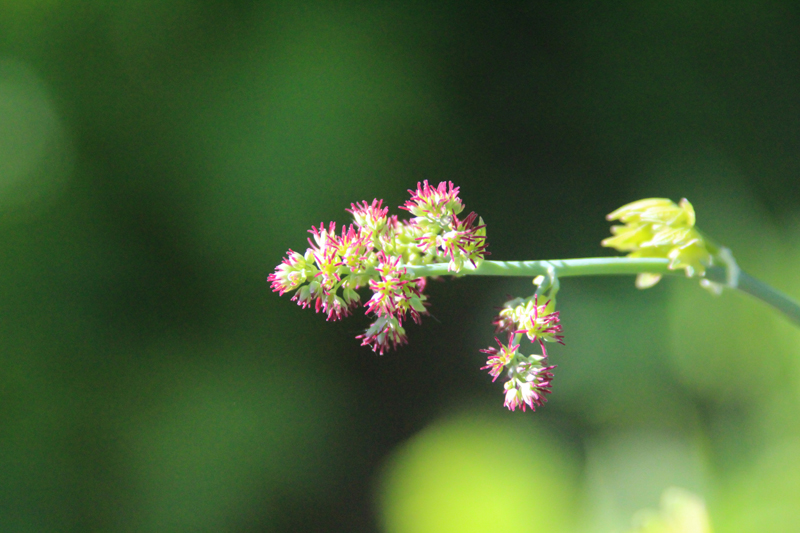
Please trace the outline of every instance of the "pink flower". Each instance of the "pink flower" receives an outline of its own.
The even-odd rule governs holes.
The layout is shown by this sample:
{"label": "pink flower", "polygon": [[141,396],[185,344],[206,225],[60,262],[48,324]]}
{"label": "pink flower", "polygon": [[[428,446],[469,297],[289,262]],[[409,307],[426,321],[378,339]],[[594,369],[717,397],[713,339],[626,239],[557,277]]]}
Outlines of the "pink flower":
{"label": "pink flower", "polygon": [[289,249],[287,255],[276,268],[274,273],[269,275],[267,279],[271,283],[271,287],[274,292],[278,292],[281,296],[288,291],[296,289],[306,281],[309,273],[313,276],[315,272],[309,272],[311,269],[316,270],[313,266],[309,267],[304,256]]}
{"label": "pink flower", "polygon": [[424,282],[410,278],[407,273],[406,269],[399,266],[400,256],[388,256],[382,252],[378,252],[378,265],[375,270],[380,273],[380,279],[368,281],[373,295],[367,303],[367,313],[373,313],[379,317],[387,315],[393,316],[401,323],[407,312],[411,314],[413,320],[418,324],[421,319],[420,315],[427,312],[424,306],[425,297],[419,287],[424,287]]}
{"label": "pink flower", "polygon": [[339,267],[341,263],[338,253],[339,241],[335,231],[335,222],[331,222],[327,231],[321,222],[319,230],[314,225],[309,231],[313,236],[313,243],[311,238],[308,239],[318,271],[315,275],[315,279],[319,282],[323,290],[326,294],[332,290],[341,280],[339,272]]}
{"label": "pink flower", "polygon": [[410,280],[404,278],[407,271],[399,266],[400,256],[387,256],[382,252],[378,252],[378,265],[375,270],[380,273],[380,280],[370,280],[369,285],[373,292],[373,296],[367,303],[367,312],[376,314],[377,316],[394,315],[400,309],[403,314],[403,303],[406,298],[406,292],[403,287],[408,284]]}
{"label": "pink flower", "polygon": [[319,282],[313,281],[310,283],[300,288],[291,299],[291,301],[295,301],[304,309],[311,306],[313,301],[317,313],[322,305],[321,299],[324,294]]}
{"label": "pink flower", "polygon": [[420,218],[437,219],[458,214],[463,210],[463,203],[458,196],[459,188],[454,186],[452,182],[442,182],[436,187],[431,187],[426,179],[423,183],[418,183],[417,189],[408,191],[412,198],[399,208],[408,211]]}
{"label": "pink flower", "polygon": [[563,328],[560,324],[560,312],[550,310],[555,306],[551,299],[542,304],[538,304],[538,296],[534,296],[533,299],[516,299],[509,301],[493,321],[497,332],[504,331],[515,333],[524,333],[533,342],[539,342],[542,348],[543,356],[547,356],[544,342],[550,342],[554,341],[563,344]]}
{"label": "pink flower", "polygon": [[364,265],[368,258],[368,252],[372,250],[372,245],[370,241],[370,232],[366,230],[362,231],[357,230],[352,224],[348,227],[343,227],[342,232],[336,243],[336,255],[338,259],[336,266],[345,266],[353,272],[360,272],[365,268]]}
{"label": "pink flower", "polygon": [[[318,299],[317,312],[321,309],[327,316],[327,321],[336,321],[351,315],[351,309],[356,305],[348,305],[343,299],[333,292],[329,292],[323,297]],[[357,305],[357,301],[353,303]]]}
{"label": "pink flower", "polygon": [[388,218],[388,207],[382,207],[383,200],[374,199],[370,205],[366,201],[351,204],[351,208],[345,210],[353,215],[355,223],[359,228],[368,230],[372,232],[379,232],[387,224]]}
{"label": "pink flower", "polygon": [[487,365],[480,370],[489,369],[489,373],[493,378],[493,383],[503,370],[512,360],[520,344],[512,345],[513,335],[509,335],[508,345],[504,345],[495,336],[495,339],[500,349],[492,347],[480,350],[482,352],[488,354]]}
{"label": "pink flower", "polygon": [[532,342],[538,341],[542,349],[542,354],[547,357],[545,345],[545,341],[555,341],[563,345],[563,335],[560,335],[564,328],[560,325],[560,312],[556,311],[550,313],[546,313],[546,309],[549,301],[539,307],[538,302],[538,297],[534,298],[533,314],[529,319],[528,328],[518,331],[526,334]]}
{"label": "pink flower", "polygon": [[326,230],[323,222],[321,222],[319,229],[312,225],[312,229],[307,231],[313,235],[314,243],[309,237],[308,241],[312,249],[316,252],[325,253],[331,248],[335,249],[337,244],[337,239],[335,230],[336,224],[335,222],[330,222],[327,230]]}
{"label": "pink flower", "polygon": [[469,261],[473,267],[477,266],[476,260],[481,260],[488,254],[485,232],[485,225],[481,219],[479,226],[473,225],[477,217],[476,212],[471,212],[465,219],[461,220],[454,214],[452,218],[451,229],[436,238],[437,243],[446,256],[450,258],[450,263],[448,269],[458,271],[465,261]]}
{"label": "pink flower", "polygon": [[382,355],[390,348],[396,349],[400,345],[407,344],[407,338],[404,329],[396,317],[385,315],[380,317],[374,322],[370,326],[365,333],[355,338],[363,340],[361,346],[369,346],[373,351]]}
{"label": "pink flower", "polygon": [[514,370],[514,376],[505,385],[505,399],[504,406],[513,411],[520,406],[524,412],[527,405],[534,411],[537,406],[542,406],[547,400],[546,395],[551,393],[551,383],[554,376],[551,371],[555,366],[542,367],[527,363],[522,363]]}

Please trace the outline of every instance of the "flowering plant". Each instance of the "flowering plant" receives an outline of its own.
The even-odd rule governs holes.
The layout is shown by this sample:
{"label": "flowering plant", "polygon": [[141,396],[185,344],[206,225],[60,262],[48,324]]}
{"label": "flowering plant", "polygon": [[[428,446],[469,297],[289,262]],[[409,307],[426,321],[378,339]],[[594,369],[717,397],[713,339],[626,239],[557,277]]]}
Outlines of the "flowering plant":
{"label": "flowering plant", "polygon": [[[304,308],[312,307],[334,321],[350,315],[361,303],[360,289],[368,288],[373,295],[362,305],[374,321],[357,339],[380,355],[408,342],[405,326],[409,316],[417,325],[427,313],[427,277],[475,275],[531,276],[536,289],[529,297],[507,300],[494,320],[497,346],[482,350],[488,357],[484,368],[494,380],[505,374],[505,406],[511,410],[542,407],[551,391],[554,365],[549,365],[546,342],[563,343],[563,330],[555,303],[561,277],[592,275],[637,274],[636,286],[643,289],[656,285],[663,275],[683,271],[688,278],[699,278],[701,285],[718,295],[724,287],[741,290],[766,302],[800,325],[800,304],[741,271],[727,248],[717,245],[695,227],[695,211],[686,198],[676,204],[667,199],[651,198],[629,203],[610,213],[607,218],[623,223],[611,227],[612,235],[601,244],[629,254],[625,257],[527,261],[488,261],[486,224],[474,211],[465,216],[459,188],[447,181],[432,187],[426,180],[410,191],[411,198],[399,207],[414,216],[405,220],[389,214],[382,200],[357,202],[347,209],[354,221],[337,232],[335,222],[311,227],[308,249],[303,254],[291,250],[268,278],[273,290],[282,294],[294,292],[292,299]],[[524,338],[531,346],[527,356],[519,349]]]}

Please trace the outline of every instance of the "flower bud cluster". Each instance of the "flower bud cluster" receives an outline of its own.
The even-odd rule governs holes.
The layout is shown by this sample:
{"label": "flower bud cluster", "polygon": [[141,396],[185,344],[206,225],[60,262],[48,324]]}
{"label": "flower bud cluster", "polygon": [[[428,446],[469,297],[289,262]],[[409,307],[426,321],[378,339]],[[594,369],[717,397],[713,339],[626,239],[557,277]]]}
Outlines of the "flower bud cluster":
{"label": "flower bud cluster", "polygon": [[467,262],[476,268],[487,254],[485,224],[475,213],[459,218],[465,206],[458,196],[459,188],[444,181],[434,188],[425,181],[409,192],[412,198],[400,207],[415,216],[409,220],[399,220],[397,216],[390,216],[382,200],[354,203],[347,211],[352,214],[354,223],[344,227],[337,234],[335,223],[331,222],[327,228],[323,224],[310,230],[309,247],[303,255],[290,249],[282,262],[268,278],[273,290],[282,294],[295,291],[292,299],[304,308],[313,306],[315,310],[326,314],[328,320],[338,320],[349,315],[361,302],[358,290],[368,286],[373,295],[365,304],[367,314],[376,318],[365,332],[356,337],[379,354],[408,342],[403,323],[409,315],[417,324],[426,312],[425,278],[413,278],[405,267],[447,262],[449,272],[458,273]]}
{"label": "flower bud cluster", "polygon": [[[508,340],[506,344],[495,338],[499,348],[491,347],[481,351],[488,354],[487,364],[481,369],[487,369],[494,381],[505,371],[508,378],[504,386],[505,392],[505,406],[511,410],[521,407],[524,412],[527,406],[533,410],[547,401],[546,395],[550,393],[554,366],[547,366],[548,357],[544,342],[557,342],[563,344],[562,326],[560,324],[559,312],[555,311],[555,301],[552,297],[540,305],[538,295],[526,299],[517,298],[507,302],[493,322],[497,332],[508,332]],[[525,356],[519,350],[520,346],[519,342],[524,335],[531,343],[540,345],[542,353]]]}
{"label": "flower bud cluster", "polygon": [[563,335],[559,334],[564,330],[560,324],[560,312],[555,311],[555,302],[553,298],[546,300],[544,304],[539,304],[539,297],[535,295],[527,299],[517,298],[507,302],[493,321],[497,332],[504,331],[517,334],[525,334],[531,342],[539,342],[543,355],[547,358],[545,342],[557,342],[563,345]]}
{"label": "flower bud cluster", "polygon": [[[688,200],[682,199],[678,205],[668,199],[658,198],[649,198],[627,204],[607,215],[607,220],[620,220],[624,225],[611,226],[613,236],[603,240],[601,245],[625,252],[630,252],[627,257],[648,258],[669,258],[669,269],[684,269],[687,277],[704,276],[706,267],[712,264],[712,256],[709,244],[695,227],[695,212]],[[636,284],[640,289],[654,286],[662,277],[658,274],[640,274],[637,278]]]}
{"label": "flower bud cluster", "polygon": [[423,184],[418,184],[417,191],[409,190],[412,196],[401,208],[416,216],[410,221],[417,231],[415,240],[419,249],[427,255],[433,255],[438,262],[445,258],[449,263],[448,270],[458,272],[468,260],[474,268],[486,256],[486,235],[484,221],[473,212],[461,219],[457,216],[465,209],[458,195],[459,188],[450,183],[441,182],[437,188],[430,186],[426,180]]}

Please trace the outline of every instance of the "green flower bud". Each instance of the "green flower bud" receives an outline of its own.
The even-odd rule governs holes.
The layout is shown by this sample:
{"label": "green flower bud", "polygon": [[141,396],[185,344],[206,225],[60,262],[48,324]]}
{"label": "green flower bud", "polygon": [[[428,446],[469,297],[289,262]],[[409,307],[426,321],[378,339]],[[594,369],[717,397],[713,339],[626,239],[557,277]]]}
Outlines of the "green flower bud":
{"label": "green flower bud", "polygon": [[[712,264],[712,255],[705,239],[695,227],[696,218],[694,209],[688,200],[683,199],[677,205],[668,199],[658,198],[651,198],[630,203],[614,211],[607,216],[607,220],[620,220],[625,225],[616,225],[611,228],[612,237],[602,240],[602,246],[611,247],[623,252],[629,252],[628,257],[647,258],[664,258],[670,260],[669,268],[674,270],[683,269],[688,277],[703,276],[707,266]],[[636,285],[640,288],[647,288],[656,284],[661,278],[660,274],[646,273],[637,277]]]}

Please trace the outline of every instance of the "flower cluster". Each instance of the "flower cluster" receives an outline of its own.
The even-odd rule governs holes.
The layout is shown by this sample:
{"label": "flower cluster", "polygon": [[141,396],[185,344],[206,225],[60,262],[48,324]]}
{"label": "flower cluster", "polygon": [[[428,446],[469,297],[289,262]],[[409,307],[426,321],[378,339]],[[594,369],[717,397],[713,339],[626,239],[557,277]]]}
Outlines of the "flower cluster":
{"label": "flower cluster", "polygon": [[[688,200],[682,199],[678,205],[668,199],[658,198],[649,198],[627,204],[607,215],[607,220],[620,220],[624,225],[611,226],[613,236],[603,240],[601,245],[625,252],[630,252],[627,257],[648,258],[670,258],[669,269],[683,269],[688,277],[703,276],[706,267],[712,264],[712,255],[709,250],[710,245],[695,227],[695,212]],[[656,284],[662,277],[658,274],[639,274],[635,284],[640,288],[647,288]]]}
{"label": "flower cluster", "polygon": [[538,342],[541,346],[544,357],[547,356],[544,342],[557,342],[563,344],[562,327],[560,323],[559,312],[555,311],[555,301],[552,297],[540,305],[538,294],[526,299],[517,298],[506,302],[498,315],[493,321],[497,332],[505,331],[511,333],[525,334],[531,342]]}
{"label": "flower cluster", "polygon": [[[551,297],[540,305],[538,294],[526,299],[517,298],[507,302],[493,322],[497,332],[507,332],[509,341],[505,344],[495,337],[499,348],[491,347],[481,351],[488,354],[487,364],[481,369],[487,369],[494,382],[505,370],[508,378],[504,386],[505,392],[505,406],[511,410],[521,407],[524,412],[527,406],[533,410],[547,401],[546,395],[551,393],[552,371],[556,366],[546,366],[548,357],[544,342],[557,342],[563,344],[562,327],[560,323],[559,312],[555,311],[555,300]],[[525,356],[519,350],[519,343],[524,335],[532,344],[539,343],[542,353]]]}
{"label": "flower cluster", "polygon": [[486,255],[486,234],[484,222],[474,212],[460,219],[464,206],[458,195],[460,189],[451,183],[442,182],[436,188],[425,181],[409,192],[412,196],[401,208],[415,216],[408,221],[390,215],[382,200],[355,203],[347,210],[353,217],[354,224],[342,227],[338,234],[335,224],[312,226],[309,247],[303,255],[290,249],[282,262],[268,278],[273,290],[282,294],[295,291],[292,299],[304,308],[313,306],[315,310],[326,314],[328,320],[338,320],[351,314],[361,301],[358,290],[368,286],[373,295],[365,304],[367,314],[376,318],[369,328],[356,338],[379,354],[408,342],[403,325],[409,315],[416,324],[426,312],[425,278],[413,277],[406,267],[447,262],[449,271],[457,274],[467,262],[476,268]]}
{"label": "flower cluster", "polygon": [[486,242],[485,223],[473,212],[459,220],[458,215],[465,209],[458,195],[459,188],[450,183],[441,182],[437,188],[431,187],[426,180],[423,184],[419,184],[416,191],[409,190],[412,196],[401,208],[416,216],[409,223],[417,230],[416,243],[420,250],[426,254],[433,254],[438,262],[444,259],[449,261],[448,271],[458,272],[467,260],[475,267],[486,254]]}

